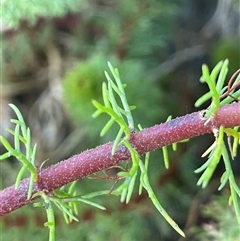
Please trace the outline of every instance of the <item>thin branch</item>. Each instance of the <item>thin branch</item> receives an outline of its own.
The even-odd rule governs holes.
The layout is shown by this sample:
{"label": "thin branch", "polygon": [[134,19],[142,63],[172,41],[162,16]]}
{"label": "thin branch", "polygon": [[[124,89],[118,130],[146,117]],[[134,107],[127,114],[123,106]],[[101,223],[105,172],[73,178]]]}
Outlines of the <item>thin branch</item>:
{"label": "thin branch", "polygon": [[[206,124],[206,119],[204,116],[205,111],[201,111],[186,115],[152,127],[144,129],[140,132],[131,134],[130,142],[140,155],[185,139],[191,138],[212,132],[214,128],[219,128],[221,125],[228,128],[236,126],[240,126],[240,103],[238,102],[221,107],[215,116]],[[39,172],[38,180],[34,185],[33,194],[43,191],[47,194],[58,188],[67,184],[75,180],[80,179],[98,171],[106,169],[130,158],[130,154],[125,147],[119,146],[113,156],[111,155],[113,142],[109,142],[109,143],[99,146],[93,149],[87,150],[81,153],[59,163],[51,166]],[[29,200],[27,199],[29,179],[24,179],[20,184],[18,189],[15,189],[14,185],[5,189],[0,192],[0,216],[3,216],[31,202],[40,197],[39,196]]]}

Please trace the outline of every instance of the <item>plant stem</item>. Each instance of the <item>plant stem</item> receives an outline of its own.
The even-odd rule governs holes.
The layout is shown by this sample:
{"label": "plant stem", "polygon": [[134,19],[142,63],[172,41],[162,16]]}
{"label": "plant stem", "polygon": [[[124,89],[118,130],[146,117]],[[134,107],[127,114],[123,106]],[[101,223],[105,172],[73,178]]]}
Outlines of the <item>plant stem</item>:
{"label": "plant stem", "polygon": [[[197,112],[173,119],[167,122],[144,129],[140,132],[131,134],[130,141],[131,144],[140,155],[185,139],[192,138],[204,134],[211,133],[214,128],[219,128],[221,125],[228,128],[240,126],[240,103],[238,102],[221,107],[214,117],[206,124],[206,119],[202,111]],[[61,162],[51,166],[39,172],[38,180],[34,185],[32,194],[42,191],[47,194],[58,188],[67,184],[75,180],[80,179],[98,171],[111,167],[122,161],[128,160],[130,158],[130,154],[126,148],[118,147],[113,156],[111,155],[113,142],[108,143],[89,150],[88,150],[69,158]],[[25,179],[20,182],[20,184],[17,190],[14,185],[5,189],[0,192],[0,216],[3,216],[31,202],[40,197],[40,195],[32,199],[27,199],[29,184],[29,179]]]}

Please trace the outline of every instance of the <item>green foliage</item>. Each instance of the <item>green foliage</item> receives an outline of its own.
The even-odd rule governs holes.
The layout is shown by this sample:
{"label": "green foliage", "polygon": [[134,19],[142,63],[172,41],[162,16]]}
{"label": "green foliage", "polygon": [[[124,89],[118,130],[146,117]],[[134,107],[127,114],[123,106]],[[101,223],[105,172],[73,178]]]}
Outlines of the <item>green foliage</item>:
{"label": "green foliage", "polygon": [[230,80],[228,86],[224,86],[224,84],[228,71],[228,66],[229,60],[224,60],[226,61],[220,61],[214,68],[210,74],[208,67],[205,65],[202,66],[202,75],[200,79],[201,82],[207,84],[209,88],[209,92],[208,92],[202,96],[195,102],[195,106],[198,107],[204,103],[208,100],[211,99],[211,103],[204,116],[208,118],[209,119],[206,121],[206,125],[216,113],[221,106],[231,103],[234,100],[239,100],[240,98],[240,91],[236,90],[237,84],[240,80],[240,74],[236,77],[235,81],[232,82],[232,84]]}
{"label": "green foliage", "polygon": [[[118,145],[122,144],[130,151],[132,162],[132,166],[129,172],[121,172],[117,174],[125,178],[124,183],[119,186],[113,193],[121,193],[121,202],[126,201],[127,204],[131,197],[134,187],[139,166],[140,169],[140,194],[143,186],[146,190],[150,198],[157,209],[177,232],[183,236],[185,235],[162,207],[155,195],[148,180],[147,170],[149,157],[147,155],[146,164],[146,169],[138,154],[128,141],[130,131],[130,123],[128,126],[124,125],[124,119],[122,118],[122,114],[127,116],[126,109],[124,110],[117,105],[112,89],[120,96],[125,94],[123,88],[119,89],[116,86],[108,75],[106,75],[108,82],[108,90],[105,83],[103,86],[103,92],[104,106],[95,101],[93,103],[97,109],[94,116],[97,116],[104,112],[111,116],[110,122],[107,123],[103,129],[105,134],[109,130],[115,120],[121,128],[114,142],[113,153]],[[230,159],[224,141],[224,128],[221,126],[219,130],[213,129],[216,140],[215,142],[204,155],[208,154],[211,151],[209,158],[202,166],[195,171],[197,173],[204,171],[197,184],[206,187],[222,156],[223,158],[226,170],[222,176],[219,190],[221,190],[229,180],[231,194],[229,199],[229,203],[233,202],[238,221],[240,224],[240,211],[239,204],[240,190],[235,180],[231,167]],[[199,99],[196,103],[197,107],[210,98],[212,99],[211,105],[206,112],[205,116],[207,124],[223,104],[230,103],[233,101],[229,97],[237,99],[239,95],[234,89],[229,91],[228,87],[223,87],[227,72],[228,60],[219,62],[210,74],[207,66],[203,66],[203,75],[200,80],[208,84],[210,91]],[[237,145],[235,144],[239,142],[239,134],[236,129],[233,136],[235,145],[231,155],[234,159],[233,153],[236,153]],[[120,81],[118,70],[114,70],[110,65],[111,72],[116,82]],[[221,102],[221,97],[227,89],[228,92]],[[120,142],[123,132],[125,132],[125,136]],[[234,84],[238,82],[239,78],[236,78]],[[168,166],[168,161],[165,160],[165,165]],[[228,132],[228,137],[233,132]],[[167,157],[166,153],[164,152],[165,159]],[[121,102],[124,106],[124,101]],[[113,112],[109,110],[112,108]]]}
{"label": "green foliage", "polygon": [[[165,239],[159,239],[159,236],[163,237],[162,230],[158,227],[162,226],[161,220],[157,219],[157,214],[154,218],[154,211],[146,204],[132,210],[123,210],[115,207],[113,211],[103,212],[99,210],[94,210],[88,219],[84,218],[84,204],[81,208],[81,211],[79,219],[80,223],[72,223],[71,225],[67,225],[60,219],[58,210],[55,210],[57,227],[56,238],[57,241],[66,241],[64,240],[75,241],[77,240],[82,241],[102,241],[111,240],[126,241],[139,240],[139,241],[150,240],[157,241]],[[19,241],[19,236],[23,240],[29,240],[29,236],[33,240],[39,241],[48,240],[48,235],[45,228],[42,225],[41,221],[45,220],[41,210],[27,206],[17,212],[10,214],[9,221],[12,225],[11,227],[4,223],[2,219],[0,220],[0,224],[2,228],[1,238],[4,240]],[[15,226],[13,220],[20,220],[18,219],[24,220],[22,224],[23,226]],[[89,209],[85,212],[91,212]],[[156,236],[156,230],[159,235]]]}
{"label": "green foliage", "polygon": [[[139,195],[145,188],[150,199],[156,208],[170,225],[181,235],[184,236],[183,232],[164,209],[160,203],[150,184],[148,171],[149,161],[149,153],[146,153],[144,160],[131,145],[130,141],[131,133],[137,130],[134,124],[131,112],[135,107],[128,105],[125,90],[126,85],[121,82],[118,70],[113,68],[109,62],[109,67],[111,75],[106,72],[107,84],[103,83],[102,91],[104,105],[96,100],[91,101],[97,110],[92,116],[97,117],[105,112],[110,118],[102,130],[101,135],[105,135],[115,123],[118,124],[119,129],[116,135],[112,151],[113,156],[117,147],[123,148],[127,148],[131,156],[132,165],[130,170],[120,171],[117,175],[125,180],[114,189],[111,189],[110,193],[121,196],[121,202],[129,202],[133,193],[136,182],[139,176]],[[240,224],[240,208],[239,204],[240,190],[235,180],[231,165],[231,158],[235,158],[239,145],[240,135],[238,127],[232,128],[225,128],[221,126],[219,129],[213,129],[213,133],[215,137],[215,142],[202,156],[209,154],[208,160],[199,168],[195,172],[203,172],[197,184],[203,187],[207,186],[217,166],[222,158],[225,166],[225,171],[221,177],[219,191],[229,182],[230,190],[229,204],[233,204],[238,221]],[[43,192],[39,192],[33,195],[41,196],[43,203],[36,203],[35,206],[40,206],[45,207],[48,219],[45,224],[49,229],[49,240],[55,240],[55,229],[56,225],[54,211],[51,204],[55,204],[63,214],[66,221],[69,222],[73,220],[78,221],[75,215],[78,213],[77,208],[77,202],[83,202],[104,210],[103,206],[89,200],[90,199],[99,196],[109,194],[109,190],[98,191],[83,195],[77,195],[75,191],[75,182],[70,185],[68,191],[63,187],[49,195]],[[8,151],[1,156],[1,160],[8,158],[11,155],[17,157],[24,165],[20,171],[16,183],[18,186],[24,172],[27,168],[31,174],[31,179],[28,196],[30,199],[33,184],[37,179],[37,173],[34,164],[34,159],[37,146],[31,147],[31,140],[30,131],[27,127],[19,110],[13,104],[11,106],[17,114],[18,120],[13,119],[12,122],[16,125],[15,130],[6,129],[14,136],[14,147],[1,135],[1,141]],[[231,79],[235,87],[223,87],[224,81],[226,77],[228,61],[218,63],[210,74],[207,66],[203,66],[203,74],[201,81],[206,82],[210,90],[207,94],[203,96],[197,101],[196,105],[200,105],[211,97],[212,101],[209,108],[204,116],[207,124],[223,104],[229,103],[239,98],[239,92],[235,90],[240,78],[239,74],[235,80]],[[78,88],[78,79],[83,80],[81,87],[84,89],[82,99],[87,99],[91,96],[95,96],[95,91],[98,87],[97,81],[92,83],[88,80],[86,80],[88,72],[81,72],[80,77],[76,74],[68,80],[74,79],[75,88]],[[225,134],[228,138],[228,145],[230,150],[231,156],[229,154],[224,140]],[[164,149],[165,167],[169,165],[167,157],[166,149]],[[21,144],[25,145],[26,155],[21,148]],[[86,69],[90,66],[94,70],[94,65],[87,65]],[[136,82],[132,81],[129,85],[133,82],[136,87]],[[231,136],[233,144],[230,139]]]}
{"label": "green foliage", "polygon": [[[149,159],[149,154],[146,154],[145,166],[143,163],[138,153],[131,145],[129,141],[131,132],[135,131],[134,123],[132,118],[131,111],[132,107],[129,108],[124,89],[125,85],[122,84],[119,74],[118,69],[114,69],[109,62],[109,67],[115,81],[111,79],[107,72],[105,72],[108,82],[108,89],[105,83],[103,83],[103,95],[104,105],[99,104],[97,101],[92,101],[97,110],[92,116],[96,117],[102,113],[108,114],[111,118],[109,122],[105,126],[103,129],[105,133],[110,130],[110,128],[114,121],[120,125],[120,129],[114,142],[112,152],[113,156],[118,145],[123,145],[127,148],[130,153],[131,157],[132,165],[131,169],[127,172],[119,172],[118,175],[125,178],[124,182],[112,193],[121,195],[121,202],[129,202],[133,192],[139,168],[140,172],[140,185],[139,192],[141,193],[143,187],[147,192],[149,197],[154,205],[167,221],[180,235],[185,236],[183,232],[168,214],[162,206],[158,200],[151,186],[149,181],[147,172]],[[113,91],[114,89],[115,94],[119,96],[121,100],[123,108],[117,104]],[[126,118],[126,123],[129,125],[124,124],[123,114]],[[125,136],[122,136],[124,132]]]}
{"label": "green foliage", "polygon": [[[105,2],[107,8],[103,8],[98,1],[93,1],[91,5],[82,13],[84,15],[85,25],[80,26],[76,39],[71,47],[74,53],[80,53],[89,56],[89,52],[94,53],[99,52],[107,54],[114,52],[118,57],[126,59],[141,59],[141,62],[148,66],[159,63],[159,59],[164,59],[164,49],[174,33],[173,29],[175,28],[174,19],[179,11],[180,2],[184,2],[185,0],[180,1],[172,0],[163,2],[156,0],[145,0],[140,2],[137,0],[127,1],[129,0],[121,0],[114,2]],[[88,36],[89,29],[94,26],[93,32],[97,34],[93,39],[92,36]]]}
{"label": "green foliage", "polygon": [[[103,95],[104,105],[102,105],[98,102],[94,100],[92,102],[97,110],[93,115],[93,117],[97,117],[103,113],[107,113],[111,118],[107,123],[102,130],[100,134],[101,136],[105,135],[114,123],[114,122],[118,123],[120,128],[116,138],[115,139],[113,147],[112,154],[113,155],[118,145],[119,145],[120,139],[125,132],[125,137],[130,138],[130,134],[135,130],[133,119],[131,114],[131,110],[136,108],[128,105],[124,89],[125,86],[122,85],[119,74],[117,69],[113,69],[112,65],[109,62],[108,64],[111,72],[116,82],[116,85],[111,78],[105,70],[105,75],[108,81],[108,86],[104,82],[102,90]],[[123,107],[123,108],[120,107],[115,99],[114,92],[120,97]],[[124,116],[126,119],[125,121]]]}
{"label": "green foliage", "polygon": [[59,188],[58,190],[54,190],[54,192],[50,195],[45,194],[43,191],[35,193],[33,197],[41,195],[43,202],[35,202],[34,205],[36,207],[41,207],[45,208],[47,216],[47,222],[44,223],[44,226],[49,228],[49,241],[56,241],[56,233],[55,231],[56,227],[55,216],[55,212],[53,208],[53,203],[60,211],[62,213],[65,220],[68,224],[73,221],[79,221],[77,217],[78,213],[78,206],[79,202],[81,202],[106,211],[106,208],[94,202],[89,200],[90,199],[99,196],[109,194],[109,190],[103,191],[98,191],[93,193],[89,193],[85,195],[78,195],[75,187],[77,182],[75,181],[70,184],[64,187]]}
{"label": "green foliage", "polygon": [[[236,156],[240,141],[240,132],[238,131],[238,127],[230,130],[222,126],[218,129],[212,129],[215,137],[215,141],[208,149],[203,155],[204,156],[209,155],[208,160],[199,168],[194,172],[198,173],[203,172],[197,184],[198,185],[202,185],[203,188],[206,187],[222,157],[225,165],[225,170],[221,177],[219,189],[220,191],[229,181],[230,188],[230,192],[229,203],[233,203],[239,224],[240,224],[240,205],[239,207],[240,190],[235,180],[233,172],[231,166],[231,157],[233,160]],[[229,85],[225,87],[223,86],[228,70],[228,60],[225,60],[218,63],[214,68],[210,74],[208,67],[205,65],[203,65],[203,74],[200,81],[207,83],[210,89],[208,93],[199,98],[195,104],[196,106],[200,105],[210,98],[212,99],[211,103],[205,114],[206,120],[206,124],[214,117],[220,106],[230,103],[234,100],[239,100],[240,95],[240,91],[235,91],[235,87],[229,92]],[[234,138],[233,139],[233,144],[232,146],[231,141],[227,144],[230,146],[231,156],[228,154],[226,145],[224,140],[225,134],[230,141],[230,137]],[[232,87],[240,81],[240,76],[239,74],[232,84]],[[226,97],[222,94],[227,93]],[[221,98],[222,95],[224,98]]]}
{"label": "green foliage", "polygon": [[[158,65],[160,61],[166,59],[166,47],[174,32],[175,27],[174,20],[179,11],[180,2],[184,2],[185,0],[180,1],[172,0],[163,3],[157,0],[132,1],[122,0],[114,2],[108,2],[73,0],[67,1],[63,0],[55,1],[33,1],[27,2],[23,0],[10,0],[4,1],[2,14],[3,25],[9,26],[13,26],[17,28],[21,19],[27,19],[29,24],[35,24],[37,17],[43,17],[46,21],[41,22],[36,28],[29,28],[25,25],[20,25],[17,33],[11,38],[4,36],[3,43],[3,52],[14,74],[19,75],[23,75],[26,73],[35,75],[43,61],[38,62],[41,57],[47,55],[46,50],[46,46],[51,42],[63,45],[64,53],[66,52],[68,56],[73,56],[77,58],[88,58],[95,53],[113,54],[121,59],[135,61],[138,57],[137,66],[140,62],[145,66]],[[69,27],[67,34],[68,41],[62,41],[62,32],[55,25],[56,21],[52,17],[65,17],[69,12],[75,12],[74,17],[77,25]],[[122,71],[122,66],[116,62],[117,66],[124,75],[125,71]],[[4,81],[14,77],[10,74]],[[150,79],[144,72],[144,79]],[[63,24],[68,24],[66,18]],[[2,73],[8,75],[8,70]],[[41,56],[39,59],[39,49]],[[101,63],[105,63],[107,58]],[[7,69],[3,65],[3,70]],[[104,64],[103,69],[106,68]]]}
{"label": "green foliage", "polygon": [[227,58],[231,64],[229,67],[229,72],[231,73],[235,71],[235,70],[239,68],[240,58],[239,38],[237,36],[237,39],[233,39],[231,38],[227,39],[223,39],[219,40],[220,41],[213,45],[213,48],[211,60],[212,63],[216,63],[222,60]]}
{"label": "green foliage", "polygon": [[67,72],[65,76],[63,81],[64,95],[66,102],[66,104],[73,118],[73,121],[77,124],[79,124],[79,121],[86,122],[90,121],[94,108],[91,103],[91,101],[94,97],[97,101],[101,95],[101,85],[104,79],[102,58],[101,56],[97,56],[86,61],[82,61],[75,66],[74,68]]}
{"label": "green foliage", "polygon": [[[97,122],[91,118],[95,108],[91,105],[92,98],[99,102],[101,99],[101,95],[102,83],[106,80],[103,71],[106,67],[105,61],[107,57],[103,55],[96,55],[87,60],[79,62],[73,69],[68,72],[64,78],[63,84],[64,92],[64,97],[66,101],[66,105],[74,123],[79,127],[87,131],[88,135],[93,139],[97,139],[102,128],[101,123],[104,122],[108,122],[106,116],[100,116]],[[143,127],[150,126],[160,121],[166,114],[166,109],[163,104],[164,95],[158,87],[149,79],[143,66],[135,61],[128,61],[120,62],[115,59],[109,58],[118,64],[122,79],[124,79],[124,82],[128,87],[126,91],[129,103],[134,103],[139,107],[134,111],[135,121],[140,122]],[[117,131],[113,126],[112,132],[107,133],[104,141],[115,138]],[[136,88],[136,86],[141,86],[141,88]],[[150,91],[152,95],[148,95]],[[116,102],[120,102],[118,98]]]}
{"label": "green foliage", "polygon": [[[14,130],[7,128],[7,131],[14,136],[14,146],[11,145],[6,138],[1,135],[0,140],[4,147],[8,151],[0,156],[0,160],[4,160],[11,156],[13,156],[23,164],[23,165],[19,172],[16,180],[15,187],[17,189],[27,169],[31,174],[30,178],[28,194],[28,199],[31,197],[32,193],[33,186],[38,177],[37,172],[35,165],[36,144],[31,148],[31,135],[30,130],[27,126],[19,109],[14,105],[10,103],[10,106],[15,112],[18,118],[19,119],[13,119],[10,121],[16,125]],[[22,147],[23,144],[25,147],[25,151]]]}
{"label": "green foliage", "polygon": [[198,241],[218,240],[219,241],[231,241],[239,239],[239,224],[235,220],[235,215],[234,210],[231,206],[227,206],[227,202],[228,196],[223,194],[223,195],[217,197],[215,196],[211,202],[204,207],[203,212],[203,216],[212,220],[207,223],[202,224],[202,228],[196,227],[192,228],[190,232],[194,234],[194,238]]}
{"label": "green foliage", "polygon": [[196,101],[195,106],[198,107],[204,103],[206,101],[211,98],[212,98],[212,102],[208,110],[207,111],[206,116],[209,117],[215,114],[219,108],[220,106],[220,96],[224,90],[223,86],[226,76],[228,69],[228,60],[225,60],[225,62],[222,61],[218,63],[210,74],[209,71],[208,67],[205,65],[202,66],[202,70],[203,74],[201,78],[200,77],[200,81],[204,83],[205,82],[207,83],[209,88],[209,92],[208,92],[201,97]]}
{"label": "green foliage", "polygon": [[216,140],[212,146],[210,147],[208,151],[211,150],[208,160],[199,168],[195,171],[197,173],[204,171],[197,184],[206,187],[210,179],[220,160],[221,156],[222,156],[224,162],[225,168],[225,170],[220,180],[220,185],[218,189],[218,190],[222,190],[228,181],[229,182],[230,190],[229,204],[233,203],[239,224],[240,224],[240,205],[239,207],[240,190],[234,177],[234,175],[231,166],[231,162],[230,157],[227,151],[227,148],[224,142],[224,128],[220,126],[219,132],[216,136]]}
{"label": "green foliage", "polygon": [[63,0],[53,1],[49,2],[48,0],[44,0],[40,1],[34,0],[29,1],[21,0],[11,0],[3,2],[3,9],[1,12],[2,16],[0,17],[4,25],[8,27],[12,27],[17,28],[21,20],[28,20],[30,24],[34,25],[38,17],[60,17],[65,15],[70,12],[74,12],[84,8],[87,4],[83,1],[79,0],[80,1],[72,0],[67,1]]}
{"label": "green foliage", "polygon": [[[125,178],[125,182],[112,192],[112,194],[121,195],[121,200],[128,202],[133,192],[133,187],[138,178],[137,171],[140,179],[139,192],[140,195],[145,187],[149,192],[153,202],[157,200],[149,184],[148,178],[149,152],[142,161],[127,141],[132,128],[115,115],[116,108],[110,108],[106,112],[116,117],[119,125],[115,125],[114,118],[109,121],[102,114],[97,121],[90,119],[94,109],[91,103],[92,98],[100,102],[101,96],[101,85],[105,78],[102,70],[106,68],[105,62],[109,58],[95,54],[99,51],[106,53],[113,52],[125,61],[120,62],[113,58],[109,59],[119,67],[122,78],[127,85],[126,93],[130,104],[134,103],[138,108],[134,111],[134,123],[140,122],[143,127],[150,126],[163,120],[168,114],[166,110],[169,106],[164,105],[165,96],[151,81],[145,68],[137,60],[125,60],[129,58],[138,58],[146,66],[154,66],[166,58],[166,46],[171,36],[175,34],[174,17],[177,13],[179,1],[173,0],[163,2],[156,0],[133,1],[123,0],[111,2],[72,0],[68,1],[62,0],[50,2],[45,0],[41,1],[5,0],[3,6],[0,17],[4,26],[17,28],[22,20],[27,20],[29,25],[34,25],[38,17],[44,17],[50,24],[46,27],[27,30],[22,28],[14,40],[7,38],[3,44],[3,50],[8,58],[9,63],[13,64],[17,71],[25,68],[21,61],[26,61],[26,57],[31,56],[25,70],[35,73],[36,69],[28,66],[36,47],[45,46],[56,36],[50,25],[54,23],[48,20],[52,17],[62,17],[71,12],[78,12],[80,23],[76,29],[70,29],[71,43],[67,48],[68,54],[74,53],[74,56],[88,56],[94,53],[93,57],[80,61],[77,66],[68,72],[64,81],[65,102],[76,125],[84,130],[90,136],[95,138],[102,128],[102,123],[107,123],[101,133],[104,137],[103,141],[115,139],[115,147],[120,144],[127,146],[132,153],[133,163],[130,173],[122,172],[117,174]],[[98,218],[89,224],[83,223],[76,228],[68,227],[64,229],[65,235],[57,235],[57,240],[65,239],[71,234],[74,240],[107,240],[112,239],[131,240],[136,239],[140,241],[149,230],[145,219],[138,222],[140,214],[135,213],[136,219],[132,219],[130,212],[124,218],[120,211],[113,217],[104,217],[98,213]],[[204,187],[208,184],[218,164],[222,157],[226,170],[221,177],[219,189],[230,183],[231,190],[229,201],[234,203],[235,211],[238,212],[239,189],[232,174],[230,155],[236,157],[240,139],[239,128],[226,129],[221,127],[219,130],[215,130],[216,140],[205,154],[210,154],[205,166],[197,170],[204,171],[198,183]],[[109,190],[99,191],[83,195],[78,195],[70,188],[65,187],[55,191],[52,197],[47,196],[43,193],[41,207],[46,208],[48,219],[47,225],[51,230],[54,219],[52,206],[56,205],[64,216],[65,220],[69,222],[77,217],[77,207],[79,201],[104,209],[103,207],[88,199],[98,196],[109,194]],[[223,82],[225,80],[227,60],[216,66],[215,70],[211,74],[207,66],[203,67],[202,82],[207,82],[210,91],[198,102],[199,106],[205,101],[212,99],[210,107],[205,115],[207,124],[211,117],[215,114],[219,107],[233,101],[232,95],[236,100],[240,98],[240,91],[231,90],[224,99],[220,98],[224,91]],[[231,60],[231,68],[235,69],[239,67],[238,44],[232,40],[231,43],[214,45],[214,63],[227,57]],[[27,162],[23,155],[27,156],[25,149],[19,148],[24,154],[20,156],[3,136],[2,141],[9,150],[0,157],[5,159],[10,155],[14,155],[27,167],[19,173],[16,183],[17,187],[24,170],[30,170],[32,179],[31,186],[36,177],[36,172],[33,161]],[[31,231],[37,227],[32,227],[30,232],[28,227],[21,237],[26,240],[30,237],[36,240],[47,240],[46,232],[36,235]],[[186,163],[181,163],[186,181],[190,185],[194,185],[194,181],[190,180],[191,175],[186,170],[194,155],[186,157]],[[15,130],[9,130],[12,134],[17,136],[16,143],[20,143],[20,147],[25,146],[24,135],[16,124]],[[7,234],[4,239],[14,240],[19,235],[14,228],[5,230]],[[162,147],[165,165],[169,167],[167,147]],[[182,193],[176,194],[177,190],[172,190],[176,195],[163,204],[175,202]],[[161,188],[159,195],[162,201],[169,194]],[[124,142],[119,143],[120,139],[125,130],[127,134]],[[164,214],[160,204],[155,203],[160,212]],[[154,240],[146,235],[145,240]],[[240,76],[233,83],[239,83]],[[30,144],[30,130],[27,138]],[[31,187],[27,196],[31,197]],[[228,146],[224,143],[227,136]],[[111,131],[105,131],[112,125]],[[111,90],[105,86],[104,91]],[[120,103],[119,99],[116,99],[116,104]],[[104,108],[100,104],[95,107]],[[31,31],[31,40],[28,36]],[[149,173],[154,174],[150,168]],[[230,154],[225,149],[230,149]],[[4,77],[2,81],[8,81]],[[232,214],[232,220],[236,221]]]}
{"label": "green foliage", "polygon": [[[174,32],[174,17],[178,13],[179,9],[179,1],[172,0],[164,3],[160,1],[145,1],[145,4],[151,3],[146,9],[145,14],[141,14],[141,9],[139,15],[137,15],[138,21],[132,24],[132,32],[129,39],[128,54],[128,58],[137,58],[147,62],[146,64],[149,66],[156,62],[160,60],[164,59],[164,47],[166,47],[166,44],[172,36]],[[156,51],[159,52],[159,55],[156,54]],[[132,17],[128,16],[130,19]]]}

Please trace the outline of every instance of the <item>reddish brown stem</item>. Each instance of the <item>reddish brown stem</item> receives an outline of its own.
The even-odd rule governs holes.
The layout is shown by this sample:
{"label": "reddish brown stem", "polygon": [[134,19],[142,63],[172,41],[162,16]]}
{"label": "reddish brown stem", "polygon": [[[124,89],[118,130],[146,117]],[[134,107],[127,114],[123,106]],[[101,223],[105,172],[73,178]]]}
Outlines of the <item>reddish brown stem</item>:
{"label": "reddish brown stem", "polygon": [[[132,134],[130,141],[132,145],[138,152],[141,156],[145,153],[182,140],[204,134],[211,133],[214,128],[218,128],[222,125],[225,127],[229,127],[240,126],[240,102],[236,103],[233,103],[220,108],[218,112],[212,120],[205,125],[204,111],[197,112],[180,117],[172,120],[143,130],[137,133]],[[113,143],[109,141],[109,143],[99,146],[93,149],[87,150],[66,160],[40,171],[38,182],[34,184],[33,194],[39,191],[43,191],[48,193],[75,180],[80,179],[98,171],[106,169],[130,158],[130,154],[125,147],[120,146],[112,157],[111,152]],[[5,189],[0,192],[0,216],[3,216],[33,201],[34,200],[27,200],[28,187],[29,179],[24,179],[20,184],[19,188],[15,189],[13,185]]]}

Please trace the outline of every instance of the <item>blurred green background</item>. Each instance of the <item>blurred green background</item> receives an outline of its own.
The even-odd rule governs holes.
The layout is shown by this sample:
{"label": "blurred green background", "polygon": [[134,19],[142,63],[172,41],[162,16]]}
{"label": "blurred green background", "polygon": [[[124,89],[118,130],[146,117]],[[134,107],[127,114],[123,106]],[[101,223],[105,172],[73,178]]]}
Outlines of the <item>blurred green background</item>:
{"label": "blurred green background", "polygon": [[[196,111],[194,104],[195,100],[206,91],[206,86],[200,84],[201,66],[205,62],[211,69],[221,60],[228,58],[230,62],[229,77],[240,67],[240,5],[238,0],[228,0],[224,1],[178,0],[163,1],[155,0],[131,1],[123,0],[115,1],[109,0],[33,1],[29,2],[9,0],[4,2],[2,14],[1,45],[3,60],[1,66],[1,111],[1,134],[7,135],[3,128],[11,127],[10,119],[14,116],[7,103],[13,103],[19,107],[32,131],[34,142],[38,143],[37,160],[38,165],[48,158],[47,166],[85,150],[114,139],[115,135],[114,130],[102,138],[98,136],[107,118],[103,116],[94,120],[91,116],[94,110],[90,100],[94,99],[101,101],[101,84],[105,81],[104,70],[107,70],[107,60],[119,69],[122,81],[127,84],[126,91],[130,105],[136,105],[137,109],[132,112],[136,123],[148,127],[165,121],[169,115],[175,117]],[[226,229],[226,225],[220,225],[225,217],[219,210],[217,219],[211,212],[206,216],[203,211],[214,203],[232,214],[232,210],[222,200],[214,197],[222,170],[220,166],[208,188],[204,191],[196,186],[198,176],[192,172],[205,161],[199,157],[213,140],[213,136],[204,136],[179,145],[177,152],[170,151],[170,168],[165,170],[161,151],[152,152],[149,172],[152,185],[160,201],[169,213],[187,233],[187,240],[209,240],[210,231],[206,227],[207,223],[213,230]],[[160,240],[164,241],[182,240],[155,209],[145,194],[140,197],[136,194],[128,205],[121,204],[118,198],[113,196],[102,197],[96,200],[108,208],[105,212],[80,204],[79,222],[66,226],[61,216],[57,213],[57,240],[117,240]],[[42,226],[46,219],[43,211],[30,205],[4,217],[1,221],[2,240],[47,240],[48,230]],[[15,160],[11,159],[1,163],[1,188],[14,184],[19,165]],[[84,179],[79,181],[78,188],[81,194],[112,187],[113,183],[106,181]],[[216,240],[234,240],[235,232],[223,230],[223,237],[210,237]],[[234,165],[236,175],[240,175],[240,165]],[[233,214],[229,222],[237,225]],[[2,145],[0,151],[4,152]],[[11,142],[11,136],[7,136]]]}

